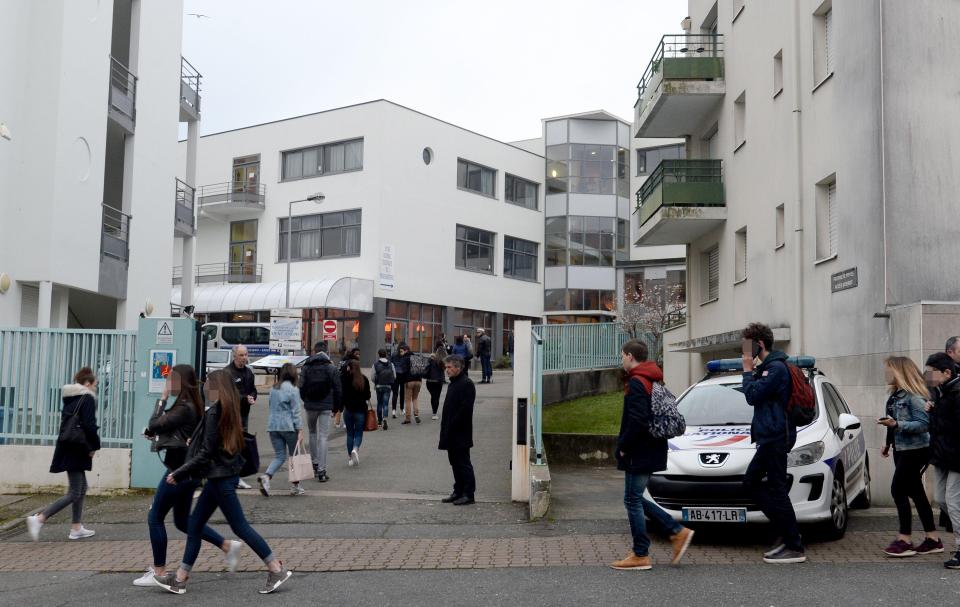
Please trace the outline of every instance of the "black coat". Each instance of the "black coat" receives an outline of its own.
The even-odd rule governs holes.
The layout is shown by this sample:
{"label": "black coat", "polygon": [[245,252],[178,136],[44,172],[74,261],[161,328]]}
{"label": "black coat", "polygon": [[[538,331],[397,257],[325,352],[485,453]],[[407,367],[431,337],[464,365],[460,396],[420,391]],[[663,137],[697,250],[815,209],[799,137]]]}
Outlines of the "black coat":
{"label": "black coat", "polygon": [[953,471],[960,472],[960,376],[935,389],[935,404],[929,415],[930,422],[929,426],[931,453],[931,462],[938,467]]}
{"label": "black coat", "polygon": [[363,376],[363,389],[357,390],[353,385],[353,381],[352,376],[348,374],[341,377],[342,387],[343,392],[342,399],[343,408],[347,411],[355,413],[362,413],[366,412],[368,408],[367,404],[371,397],[371,392],[369,380]]}
{"label": "black coat", "polygon": [[61,414],[61,423],[76,413],[80,424],[84,431],[88,448],[70,446],[57,443],[53,456],[49,471],[53,473],[81,471],[92,471],[92,460],[91,453],[101,448],[96,417],[96,399],[93,393],[83,385],[75,384],[63,386],[63,406]]}
{"label": "black coat", "polygon": [[230,454],[224,450],[219,428],[219,421],[221,413],[221,404],[217,401],[207,409],[191,438],[186,460],[183,465],[173,472],[174,478],[178,482],[185,479],[223,478],[237,475],[242,468],[244,460],[240,453]]}
{"label": "black coat", "polygon": [[321,352],[312,356],[305,361],[300,376],[300,394],[305,410],[320,411],[341,411],[342,388],[337,370],[326,353]]}
{"label": "black coat", "polygon": [[253,396],[255,401],[258,395],[256,388],[254,373],[250,367],[245,365],[243,369],[236,367],[234,361],[225,367],[230,374],[240,397],[241,416],[247,417],[251,406],[247,400],[247,396]]}
{"label": "black coat", "polygon": [[648,430],[652,415],[650,395],[640,380],[636,378],[631,378],[628,385],[628,391],[624,398],[620,432],[618,437],[616,457],[618,468],[631,474],[648,474],[666,469],[667,459],[667,439],[652,437]]}
{"label": "black coat", "polygon": [[[148,436],[158,436],[173,435],[184,439],[192,437],[198,422],[198,417],[193,405],[187,399],[179,399],[168,409],[164,410],[165,402],[159,399],[154,414],[148,422],[147,431]],[[164,448],[164,463],[171,472],[182,466],[186,459],[188,448]]]}
{"label": "black coat", "polygon": [[492,339],[487,335],[485,334],[478,338],[477,347],[476,351],[478,356],[490,356],[492,353]]}
{"label": "black coat", "polygon": [[474,383],[462,372],[456,376],[451,378],[443,405],[438,449],[443,450],[458,450],[473,448],[472,431],[472,421],[476,392]]}

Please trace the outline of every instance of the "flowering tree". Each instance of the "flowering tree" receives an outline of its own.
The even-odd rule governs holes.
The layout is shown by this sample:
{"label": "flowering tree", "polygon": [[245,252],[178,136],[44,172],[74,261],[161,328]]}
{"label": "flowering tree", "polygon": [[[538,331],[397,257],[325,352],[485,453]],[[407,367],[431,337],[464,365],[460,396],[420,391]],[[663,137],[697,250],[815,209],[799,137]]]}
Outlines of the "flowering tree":
{"label": "flowering tree", "polygon": [[663,362],[663,333],[668,329],[684,321],[686,314],[686,305],[683,284],[653,284],[645,288],[638,285],[636,289],[624,294],[624,302],[618,317],[618,322],[623,331],[635,339],[648,338],[653,347],[651,353],[659,365]]}

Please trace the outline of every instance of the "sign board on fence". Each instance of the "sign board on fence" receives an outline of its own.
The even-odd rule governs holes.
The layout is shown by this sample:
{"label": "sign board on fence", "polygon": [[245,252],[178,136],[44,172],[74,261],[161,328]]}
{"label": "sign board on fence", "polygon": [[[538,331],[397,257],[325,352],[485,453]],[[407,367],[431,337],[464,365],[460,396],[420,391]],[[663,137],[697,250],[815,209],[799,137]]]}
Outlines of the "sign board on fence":
{"label": "sign board on fence", "polygon": [[334,320],[324,320],[322,323],[322,341],[337,341],[337,322]]}
{"label": "sign board on fence", "polygon": [[156,345],[172,345],[174,336],[173,329],[173,323],[168,320],[157,321],[156,338]]}
{"label": "sign board on fence", "polygon": [[270,350],[283,351],[300,350],[302,346],[302,311],[298,309],[272,309],[271,313],[270,328]]}
{"label": "sign board on fence", "polygon": [[857,266],[831,275],[831,288],[833,293],[840,291],[854,288],[858,286],[858,273]]}

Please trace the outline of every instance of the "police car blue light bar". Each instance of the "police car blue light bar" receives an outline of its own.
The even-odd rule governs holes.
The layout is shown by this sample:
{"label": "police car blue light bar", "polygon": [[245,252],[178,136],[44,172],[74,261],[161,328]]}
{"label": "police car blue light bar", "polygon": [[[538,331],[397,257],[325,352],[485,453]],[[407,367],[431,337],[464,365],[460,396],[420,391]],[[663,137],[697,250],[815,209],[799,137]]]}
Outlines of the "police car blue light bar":
{"label": "police car blue light bar", "polygon": [[[709,373],[717,373],[742,371],[743,367],[742,359],[738,358],[711,360],[706,364],[706,368]],[[801,356],[797,357],[789,357],[787,362],[793,364],[802,369],[810,369],[815,367],[816,362],[815,357],[809,356]]]}

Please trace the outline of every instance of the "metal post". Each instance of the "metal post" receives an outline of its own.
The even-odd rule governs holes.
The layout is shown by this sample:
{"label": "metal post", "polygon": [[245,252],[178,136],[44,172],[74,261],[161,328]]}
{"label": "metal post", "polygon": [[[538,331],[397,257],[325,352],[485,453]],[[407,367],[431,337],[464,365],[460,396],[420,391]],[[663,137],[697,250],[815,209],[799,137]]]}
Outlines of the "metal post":
{"label": "metal post", "polygon": [[291,201],[288,206],[288,215],[286,253],[286,289],[285,306],[288,310],[290,306],[290,283],[291,261],[291,243],[292,239],[291,235],[292,229],[292,204],[299,201]]}

